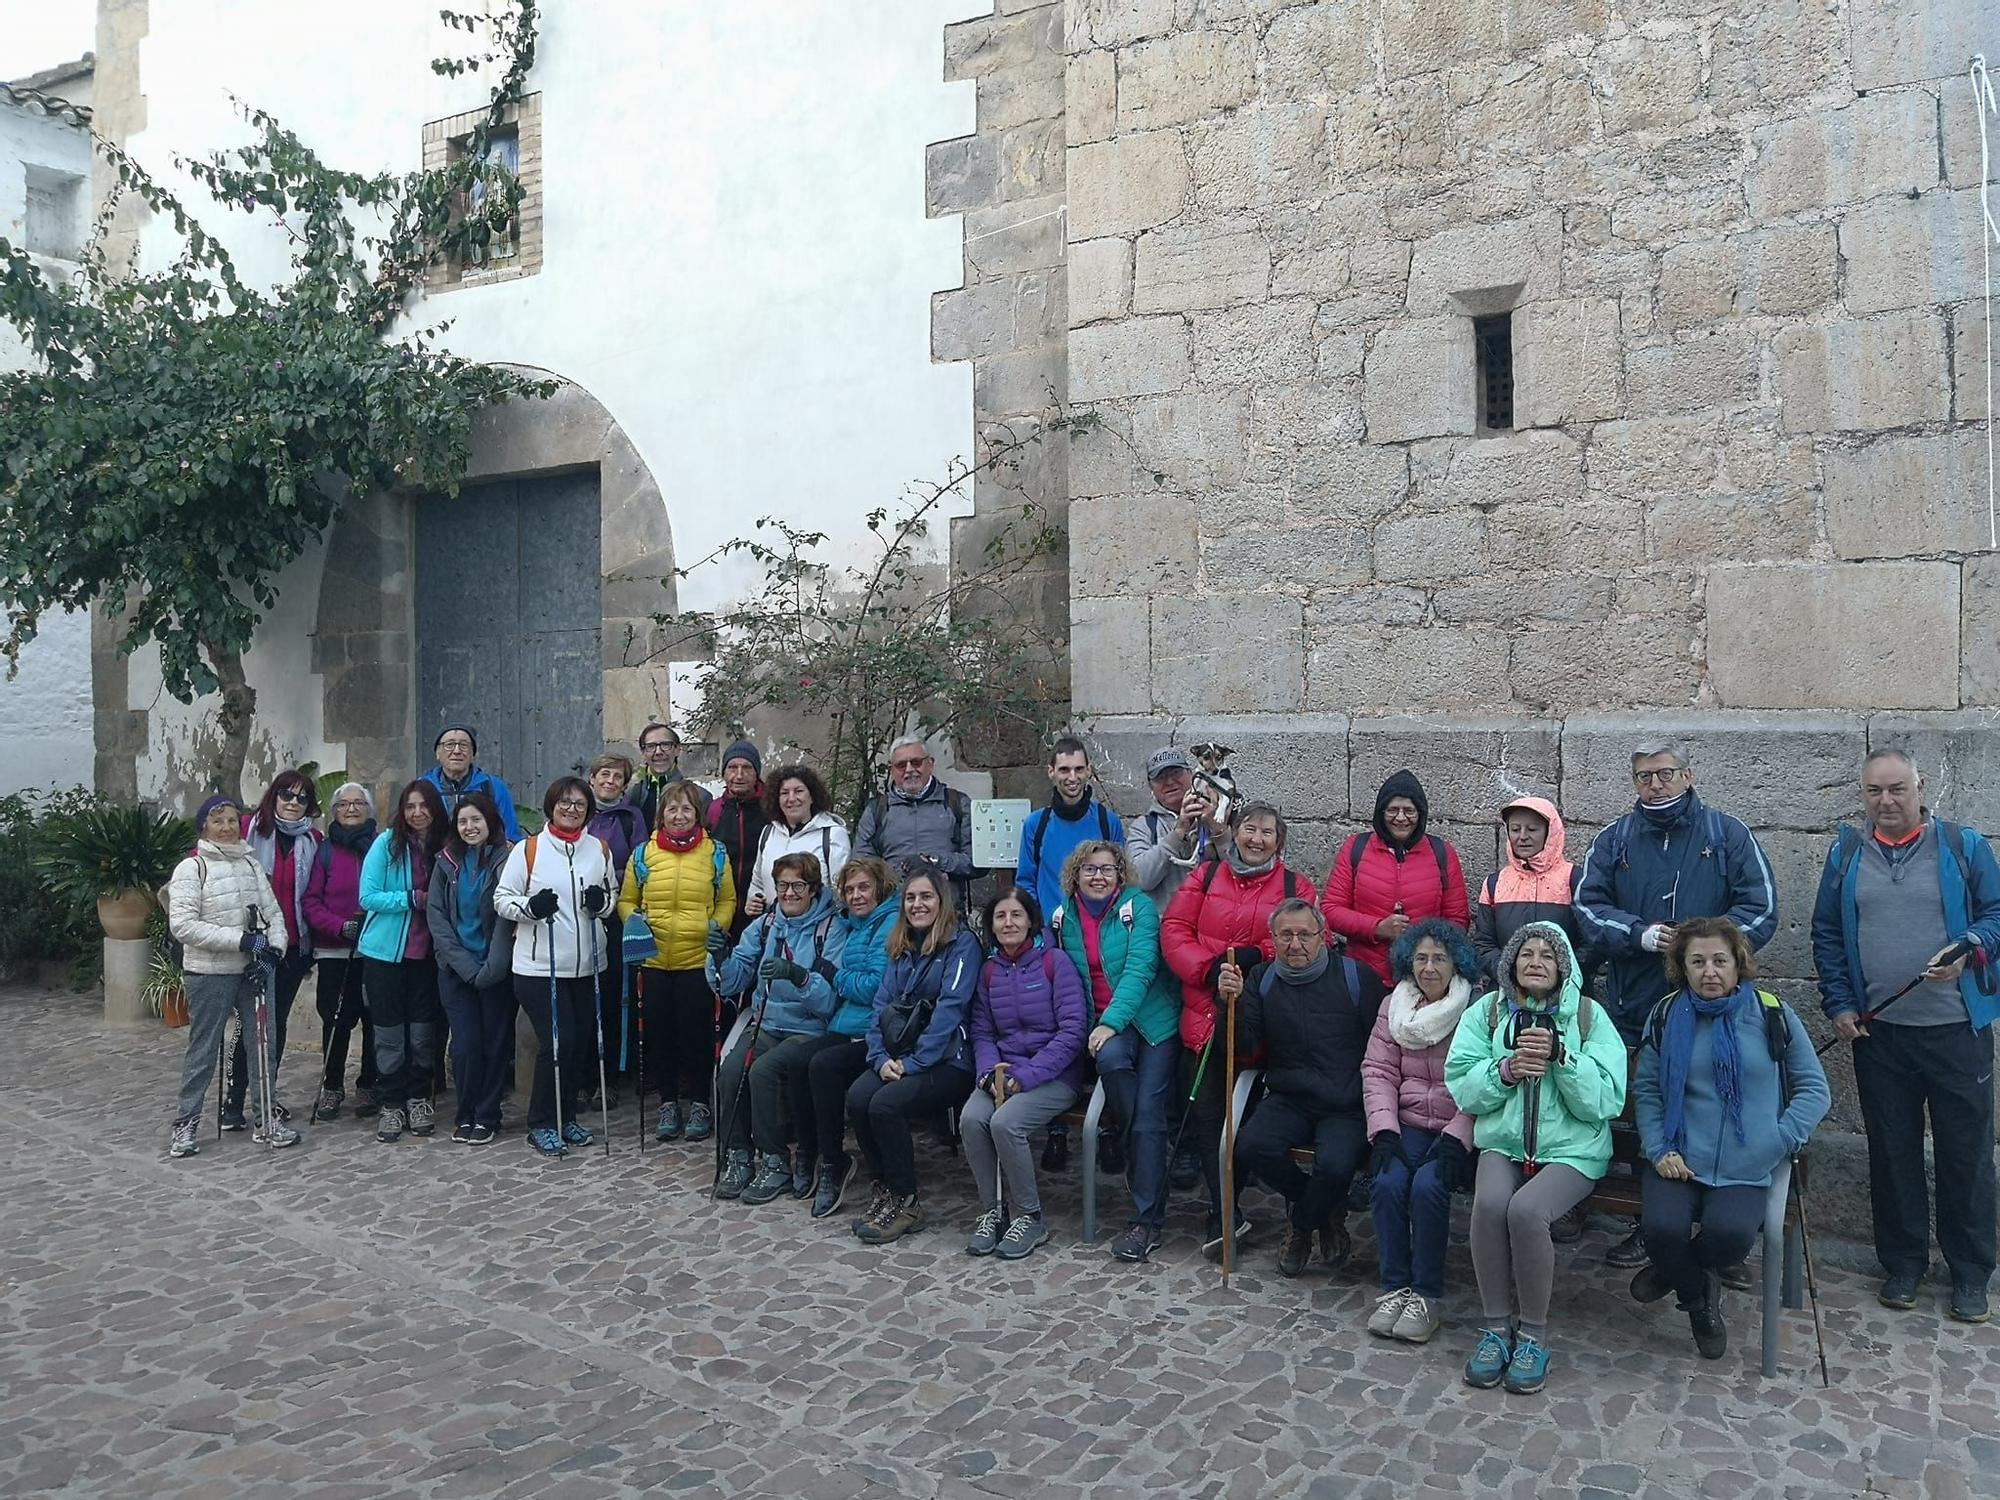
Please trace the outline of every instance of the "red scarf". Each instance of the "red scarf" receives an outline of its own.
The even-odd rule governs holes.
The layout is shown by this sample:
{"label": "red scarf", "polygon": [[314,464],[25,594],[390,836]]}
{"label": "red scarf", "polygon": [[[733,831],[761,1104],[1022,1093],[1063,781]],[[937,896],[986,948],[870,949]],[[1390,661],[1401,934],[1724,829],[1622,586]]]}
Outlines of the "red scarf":
{"label": "red scarf", "polygon": [[664,851],[683,854],[691,852],[702,842],[704,831],[699,824],[683,833],[674,833],[663,827],[656,834],[656,845]]}
{"label": "red scarf", "polygon": [[576,844],[586,830],[581,827],[572,831],[564,831],[551,823],[543,830],[561,841],[570,844]]}

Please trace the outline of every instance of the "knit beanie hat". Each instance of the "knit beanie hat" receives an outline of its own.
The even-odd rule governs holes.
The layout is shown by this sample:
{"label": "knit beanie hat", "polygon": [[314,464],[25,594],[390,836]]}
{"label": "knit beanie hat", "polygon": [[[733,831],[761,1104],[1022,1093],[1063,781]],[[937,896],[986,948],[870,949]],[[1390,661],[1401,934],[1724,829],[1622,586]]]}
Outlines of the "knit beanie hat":
{"label": "knit beanie hat", "polygon": [[761,753],[746,739],[738,739],[730,744],[723,754],[720,764],[725,771],[731,761],[741,759],[748,761],[752,766],[754,774],[761,779],[762,769]]}
{"label": "knit beanie hat", "polygon": [[469,742],[472,753],[477,756],[477,742],[475,733],[471,727],[463,724],[449,724],[440,730],[434,741],[434,751],[443,738],[452,733],[462,733]]}
{"label": "knit beanie hat", "polygon": [[228,806],[241,813],[241,804],[237,799],[222,793],[217,793],[210,796],[199,805],[194,821],[198,837],[210,814],[219,806]]}

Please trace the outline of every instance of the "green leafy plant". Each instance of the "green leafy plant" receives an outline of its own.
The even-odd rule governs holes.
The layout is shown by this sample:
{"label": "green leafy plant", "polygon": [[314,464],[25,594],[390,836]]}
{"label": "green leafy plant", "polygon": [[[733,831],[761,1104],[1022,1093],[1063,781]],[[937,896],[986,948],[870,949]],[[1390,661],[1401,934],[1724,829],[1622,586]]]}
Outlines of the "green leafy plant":
{"label": "green leafy plant", "polygon": [[168,814],[151,814],[139,807],[95,806],[56,821],[44,834],[31,863],[42,875],[45,886],[59,898],[79,906],[132,888],[152,895],[194,844],[196,830],[188,819]]}
{"label": "green leafy plant", "polygon": [[79,787],[57,792],[23,792],[0,797],[0,978],[29,978],[42,963],[87,963],[92,956],[101,957],[100,931],[92,907],[56,895],[31,864],[44,839],[70,818],[88,809],[94,800],[89,790]]}

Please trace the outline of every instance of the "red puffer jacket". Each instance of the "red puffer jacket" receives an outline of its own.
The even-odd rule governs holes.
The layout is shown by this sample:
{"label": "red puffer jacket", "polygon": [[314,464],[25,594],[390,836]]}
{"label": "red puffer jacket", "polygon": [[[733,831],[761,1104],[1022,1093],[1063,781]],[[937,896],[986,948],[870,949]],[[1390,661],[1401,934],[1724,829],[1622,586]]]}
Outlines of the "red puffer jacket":
{"label": "red puffer jacket", "polygon": [[1198,1051],[1207,1044],[1215,1031],[1214,971],[1218,958],[1231,947],[1254,947],[1263,961],[1275,958],[1268,919],[1282,901],[1292,897],[1311,903],[1316,898],[1312,882],[1285,868],[1281,858],[1267,872],[1248,880],[1240,879],[1225,861],[1211,861],[1189,876],[1172,899],[1161,924],[1161,951],[1169,967],[1182,982],[1183,1004],[1178,1027],[1185,1047]]}
{"label": "red puffer jacket", "polygon": [[[1376,936],[1377,923],[1394,913],[1398,904],[1411,922],[1438,915],[1464,928],[1469,920],[1469,906],[1459,857],[1451,844],[1439,838],[1434,847],[1429,836],[1420,837],[1400,860],[1393,846],[1370,832],[1354,836],[1342,847],[1327,878],[1319,906],[1330,928],[1346,938],[1348,955],[1371,968],[1387,984],[1390,980],[1389,945]],[[1356,865],[1354,844],[1365,839]]]}

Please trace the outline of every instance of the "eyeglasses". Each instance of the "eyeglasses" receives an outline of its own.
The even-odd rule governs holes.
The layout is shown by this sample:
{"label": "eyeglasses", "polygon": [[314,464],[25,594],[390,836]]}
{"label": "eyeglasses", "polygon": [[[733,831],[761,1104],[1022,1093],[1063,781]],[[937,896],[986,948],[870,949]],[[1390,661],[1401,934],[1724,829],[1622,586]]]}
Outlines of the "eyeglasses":
{"label": "eyeglasses", "polygon": [[444,751],[470,751],[474,748],[471,742],[462,738],[449,738],[438,742],[437,749]]}
{"label": "eyeglasses", "polygon": [[642,753],[649,758],[656,755],[669,753],[679,750],[680,746],[676,742],[662,741],[657,741],[641,747]]}
{"label": "eyeglasses", "polygon": [[302,789],[293,788],[277,791],[274,796],[275,802],[286,802],[305,803],[308,799],[306,794]]}
{"label": "eyeglasses", "polygon": [[793,895],[806,893],[810,888],[808,882],[795,880],[793,881],[781,881],[777,883],[777,890],[780,895]]}
{"label": "eyeglasses", "polygon": [[905,772],[919,769],[930,763],[930,756],[918,759],[909,759],[891,762],[890,770],[898,772]]}
{"label": "eyeglasses", "polygon": [[1641,785],[1655,784],[1668,785],[1684,774],[1684,768],[1672,767],[1658,770],[1634,771],[1633,776],[1634,782]]}
{"label": "eyeglasses", "polygon": [[555,805],[555,809],[559,811],[588,811],[588,802],[572,799],[559,800]]}
{"label": "eyeglasses", "polygon": [[1307,933],[1274,933],[1274,945],[1289,947],[1307,946],[1321,935],[1317,932]]}
{"label": "eyeglasses", "polygon": [[1102,877],[1116,877],[1119,873],[1117,865],[1093,864],[1088,864],[1081,867],[1079,872],[1083,875]]}
{"label": "eyeglasses", "polygon": [[366,803],[358,799],[343,799],[332,804],[335,812],[356,810],[365,811],[367,807]]}

